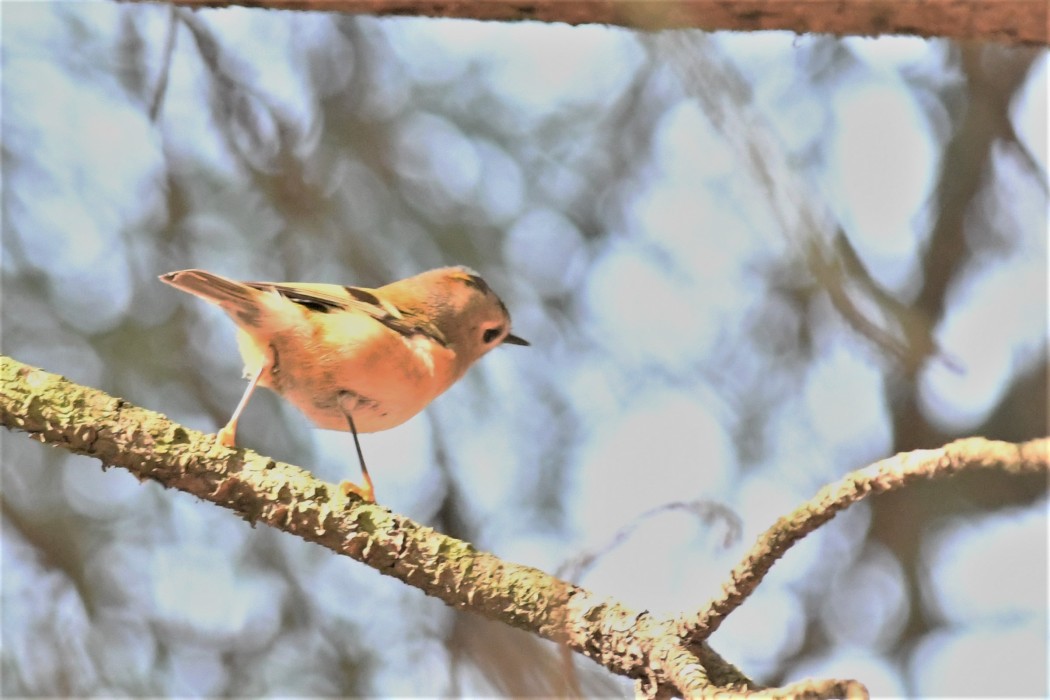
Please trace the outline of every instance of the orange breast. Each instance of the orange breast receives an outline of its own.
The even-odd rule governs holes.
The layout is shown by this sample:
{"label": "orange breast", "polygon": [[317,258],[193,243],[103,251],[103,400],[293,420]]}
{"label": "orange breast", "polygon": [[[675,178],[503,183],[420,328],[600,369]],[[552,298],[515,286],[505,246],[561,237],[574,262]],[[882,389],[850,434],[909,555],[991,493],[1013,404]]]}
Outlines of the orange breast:
{"label": "orange breast", "polygon": [[414,416],[460,377],[453,351],[422,335],[405,336],[363,314],[333,313],[304,315],[304,320],[270,335],[266,346],[261,346],[257,339],[243,332],[239,342],[248,372],[268,361],[269,367],[260,382],[292,403],[321,428],[345,431],[349,429],[345,413],[352,410],[358,432],[376,432],[397,426]]}

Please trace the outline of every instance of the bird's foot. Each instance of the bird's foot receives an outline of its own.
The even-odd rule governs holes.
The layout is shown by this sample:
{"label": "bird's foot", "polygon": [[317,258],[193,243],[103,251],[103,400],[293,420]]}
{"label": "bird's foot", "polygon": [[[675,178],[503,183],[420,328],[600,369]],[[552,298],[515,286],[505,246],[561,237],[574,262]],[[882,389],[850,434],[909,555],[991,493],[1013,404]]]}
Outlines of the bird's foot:
{"label": "bird's foot", "polygon": [[339,485],[340,491],[344,497],[348,496],[352,493],[358,496],[367,503],[375,503],[374,491],[370,483],[366,483],[363,487],[348,481],[342,481]]}
{"label": "bird's foot", "polygon": [[225,447],[232,449],[236,447],[235,435],[236,431],[236,427],[234,426],[226,425],[216,433],[216,438],[218,443]]}

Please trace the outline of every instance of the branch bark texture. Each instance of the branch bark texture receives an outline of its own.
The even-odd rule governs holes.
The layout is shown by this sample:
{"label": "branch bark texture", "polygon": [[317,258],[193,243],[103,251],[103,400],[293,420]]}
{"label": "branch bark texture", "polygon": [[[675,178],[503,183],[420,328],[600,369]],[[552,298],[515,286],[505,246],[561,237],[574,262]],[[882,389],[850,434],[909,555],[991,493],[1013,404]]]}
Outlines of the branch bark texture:
{"label": "branch bark texture", "polygon": [[[262,522],[359,561],[415,587],[453,607],[469,610],[565,645],[605,666],[614,673],[634,678],[652,677],[662,683],[689,682],[677,677],[674,681],[660,667],[651,670],[654,650],[665,648],[673,623],[610,601],[531,567],[511,563],[377,506],[344,496],[337,487],[317,479],[298,467],[268,459],[249,450],[223,448],[213,437],[173,423],[164,416],[6,357],[0,357],[0,423],[41,442],[100,459],[104,466],[124,467],[142,480],[150,479],[237,512],[251,523]],[[729,666],[706,646],[703,654],[716,670]],[[725,672],[709,678],[715,686],[727,683]],[[727,687],[740,688],[734,675]]]}
{"label": "branch bark texture", "polygon": [[572,24],[604,24],[649,30],[688,29],[743,31],[773,30],[855,36],[898,35],[992,41],[1010,45],[1047,45],[1047,7],[1043,0],[996,0],[988,2],[969,0],[712,0],[320,0],[173,0],[173,4],[194,7],[243,6],[383,15],[439,17],[505,21],[531,20]]}
{"label": "branch bark texture", "polygon": [[794,543],[852,503],[868,495],[906,486],[917,479],[945,477],[961,471],[993,469],[1013,474],[1050,474],[1050,438],[1017,445],[976,439],[958,441],[942,449],[902,454],[858,471],[832,485],[767,531],[734,571],[721,596],[696,613],[676,619],[660,619],[645,611],[636,611],[536,569],[511,563],[377,506],[343,496],[337,487],[319,480],[297,467],[271,460],[244,449],[226,449],[208,435],[178,425],[159,414],[0,355],[0,423],[41,442],[100,459],[104,466],[123,466],[142,480],[151,479],[232,510],[251,522],[262,522],[357,560],[417,588],[455,608],[472,611],[552,640],[591,658],[614,673],[638,680],[640,690],[652,695],[760,694],[771,697],[833,697],[865,695],[857,681],[809,681],[782,688],[763,688],[753,683],[707,645],[706,638],[754,589],[775,561]]}

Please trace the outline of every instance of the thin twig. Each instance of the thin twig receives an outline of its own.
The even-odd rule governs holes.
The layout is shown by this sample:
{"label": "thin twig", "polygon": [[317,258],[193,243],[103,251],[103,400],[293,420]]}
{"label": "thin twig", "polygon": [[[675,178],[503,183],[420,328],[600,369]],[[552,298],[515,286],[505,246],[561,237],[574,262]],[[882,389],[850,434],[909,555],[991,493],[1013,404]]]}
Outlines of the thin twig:
{"label": "thin twig", "polygon": [[173,5],[169,8],[167,33],[162,51],[162,60],[157,82],[149,108],[149,118],[154,124],[158,119],[166,94],[172,68],[178,25],[177,14],[180,10]]}
{"label": "thin twig", "polygon": [[869,496],[902,489],[920,480],[948,477],[963,471],[1000,471],[1011,475],[1050,474],[1050,438],[1041,438],[1019,444],[968,437],[938,449],[914,451],[893,456],[851,473],[839,481],[823,488],[810,500],[790,514],[781,518],[763,534],[733,571],[719,594],[697,613],[680,619],[679,632],[684,639],[705,640],[719,627],[723,620],[753,592],[774,564],[792,546],[849,506]]}

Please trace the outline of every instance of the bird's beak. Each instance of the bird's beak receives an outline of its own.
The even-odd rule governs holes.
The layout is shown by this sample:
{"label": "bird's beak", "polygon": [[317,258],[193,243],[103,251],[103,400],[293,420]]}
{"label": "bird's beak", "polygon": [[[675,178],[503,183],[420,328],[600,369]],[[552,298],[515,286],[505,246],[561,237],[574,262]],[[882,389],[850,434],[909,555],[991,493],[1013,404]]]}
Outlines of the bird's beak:
{"label": "bird's beak", "polygon": [[505,344],[510,344],[522,346],[529,346],[530,344],[527,340],[509,333],[507,336],[505,336],[502,342]]}

